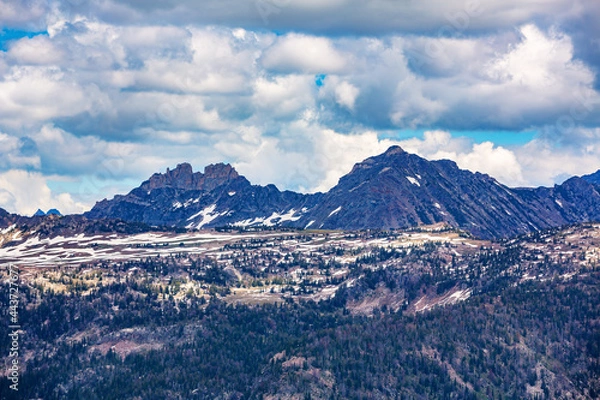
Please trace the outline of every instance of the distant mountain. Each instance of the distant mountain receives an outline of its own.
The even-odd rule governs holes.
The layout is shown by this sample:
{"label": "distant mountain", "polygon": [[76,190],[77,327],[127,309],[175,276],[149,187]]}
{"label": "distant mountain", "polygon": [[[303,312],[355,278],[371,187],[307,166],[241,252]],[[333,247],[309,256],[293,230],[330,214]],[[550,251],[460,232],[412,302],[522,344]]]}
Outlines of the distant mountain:
{"label": "distant mountain", "polygon": [[39,209],[33,214],[33,217],[45,216],[54,215],[60,216],[62,215],[58,210],[53,208],[53,209],[48,210],[48,212],[44,212],[43,210]]}
{"label": "distant mountain", "polygon": [[500,238],[570,223],[600,219],[600,186],[596,186],[587,179],[575,177],[552,188],[527,188],[511,189],[501,184],[489,175],[462,170],[454,162],[446,160],[430,161],[406,152],[398,146],[393,146],[384,153],[359,163],[328,192],[309,195],[287,191],[281,192],[274,185],[262,186],[252,185],[228,164],[209,165],[203,173],[193,171],[189,163],[181,164],[163,174],[156,174],[128,194],[99,202],[85,215],[90,218],[116,218],[150,224],[192,228],[204,228],[222,226],[282,225],[303,228],[332,229],[379,229],[402,228],[444,222],[483,238]]}
{"label": "distant mountain", "polygon": [[132,234],[158,230],[142,223],[118,220],[109,218],[100,220],[91,220],[81,215],[69,215],[65,216],[57,215],[51,213],[29,217],[10,213],[5,210],[0,208],[0,248],[14,241],[20,242],[33,235],[45,238],[60,236],[66,237],[81,234],[86,234],[91,235],[105,233],[115,233]]}
{"label": "distant mountain", "polygon": [[261,186],[253,185],[245,178],[239,175],[231,165],[222,163],[206,166],[204,173],[193,172],[190,164],[184,163],[163,174],[156,174],[126,195],[118,195],[112,200],[104,200],[98,203],[85,216],[96,219],[111,217],[131,221],[138,221],[153,225],[162,225],[195,228],[230,225],[251,225],[256,224],[273,225],[296,221],[310,209],[316,205],[323,194],[304,195],[290,191],[280,191],[273,185]]}

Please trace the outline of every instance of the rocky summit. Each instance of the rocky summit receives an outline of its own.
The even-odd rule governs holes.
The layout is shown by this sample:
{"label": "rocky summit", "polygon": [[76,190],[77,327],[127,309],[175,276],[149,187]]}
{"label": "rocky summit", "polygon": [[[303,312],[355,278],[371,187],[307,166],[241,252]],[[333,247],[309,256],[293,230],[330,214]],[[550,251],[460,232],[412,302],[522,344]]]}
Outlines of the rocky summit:
{"label": "rocky summit", "polygon": [[278,190],[274,185],[261,186],[253,185],[229,164],[216,164],[207,166],[203,173],[193,171],[190,164],[184,163],[162,174],[156,174],[128,194],[99,202],[85,215],[90,218],[114,218],[156,225],[196,229],[223,226],[284,226],[315,229],[379,229],[402,228],[438,223],[445,223],[465,230],[480,238],[501,238],[576,222],[600,220],[600,187],[593,178],[599,174],[573,178],[551,188],[509,188],[488,175],[460,169],[454,162],[448,160],[428,161],[416,155],[408,153],[398,146],[392,146],[384,153],[359,162],[328,193],[306,194]]}
{"label": "rocky summit", "polygon": [[297,221],[301,215],[316,204],[321,195],[306,195],[288,191],[280,191],[273,185],[261,186],[253,185],[245,178],[237,173],[233,167],[228,164],[216,164],[207,166],[203,173],[193,172],[189,163],[179,164],[175,170],[168,170],[163,174],[156,174],[126,195],[119,195],[111,200],[104,200],[96,204],[92,210],[84,215],[94,219],[113,217],[129,221],[144,222],[151,225],[162,225],[189,228],[201,228],[230,225],[244,226],[255,225],[279,225],[285,222]]}

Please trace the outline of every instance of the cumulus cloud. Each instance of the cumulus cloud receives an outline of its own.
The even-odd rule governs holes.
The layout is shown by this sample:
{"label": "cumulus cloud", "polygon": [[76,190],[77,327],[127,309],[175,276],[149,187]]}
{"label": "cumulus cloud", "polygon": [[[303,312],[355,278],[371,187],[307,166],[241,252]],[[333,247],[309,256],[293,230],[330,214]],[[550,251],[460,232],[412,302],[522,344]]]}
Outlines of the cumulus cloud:
{"label": "cumulus cloud", "polygon": [[[386,38],[328,38],[294,33],[281,36],[238,29],[152,26],[122,27],[81,19],[74,23],[60,25],[52,35],[18,40],[4,58],[8,70],[0,84],[2,91],[0,121],[15,129],[59,119],[60,126],[81,135],[97,127],[106,135],[139,138],[136,126],[153,124],[157,118],[161,129],[222,131],[268,107],[275,109],[274,115],[289,117],[318,101],[326,110],[321,115],[332,123],[355,123],[376,128],[426,128],[432,125],[453,129],[496,128],[521,130],[543,125],[558,114],[570,113],[579,92],[593,108],[577,124],[597,124],[599,94],[593,89],[594,72],[576,58],[570,38],[556,30],[545,32],[533,25],[525,25],[514,35],[473,38],[438,38],[393,36]],[[314,75],[327,74],[321,95],[314,84]],[[426,63],[414,55],[425,54]],[[352,117],[341,112],[340,108],[352,112]],[[24,126],[24,113],[31,115]]]}
{"label": "cumulus cloud", "polygon": [[513,151],[504,147],[495,145],[491,142],[474,143],[470,140],[465,138],[453,138],[449,132],[443,131],[426,131],[421,139],[415,138],[399,142],[407,151],[415,153],[429,160],[449,159],[455,161],[460,168],[467,169],[473,172],[479,172],[488,174],[505,184],[511,186],[519,186],[525,184],[521,162]]}
{"label": "cumulus cloud", "polygon": [[338,76],[334,75],[324,78],[319,91],[319,97],[346,109],[352,112],[355,108],[357,99],[360,93],[360,89],[350,82],[343,80]]}
{"label": "cumulus cloud", "polygon": [[[35,176],[56,176],[71,182],[82,182],[85,194],[72,195],[74,203],[89,204],[95,198],[110,197],[120,181],[135,184],[155,172],[188,160],[199,168],[211,162],[232,162],[255,183],[276,183],[283,189],[326,190],[356,162],[385,150],[393,142],[430,159],[451,158],[464,168],[488,173],[509,185],[556,182],[569,173],[585,173],[581,161],[596,166],[600,104],[596,67],[591,55],[581,58],[582,31],[573,28],[584,15],[597,15],[590,2],[558,0],[543,2],[489,1],[484,2],[445,1],[404,2],[343,0],[317,1],[276,0],[204,2],[201,8],[194,2],[82,1],[54,2],[50,9],[33,0],[26,11],[19,4],[0,9],[0,21],[27,28],[42,21],[48,34],[11,40],[0,54],[0,171],[27,171]],[[521,131],[539,130],[538,138],[524,146],[499,146],[490,142],[475,143],[460,137],[460,131],[480,129]],[[422,138],[401,141],[381,140],[381,132],[392,138],[397,130],[406,128],[428,130]],[[16,189],[4,192],[7,204],[17,202]],[[534,154],[544,154],[551,161],[535,160]],[[59,200],[57,194],[45,198]]]}
{"label": "cumulus cloud", "polygon": [[384,151],[397,141],[386,139],[380,140],[375,131],[360,131],[349,134],[340,133],[322,126],[317,122],[315,110],[306,110],[299,118],[290,123],[282,134],[276,137],[263,135],[256,129],[245,127],[226,139],[215,144],[215,149],[229,159],[235,160],[234,166],[252,182],[263,184],[275,183],[279,188],[287,188],[306,192],[325,191],[335,185],[340,177],[350,171],[355,162]]}
{"label": "cumulus cloud", "polygon": [[12,168],[18,168],[39,169],[41,165],[41,161],[37,152],[36,144],[28,137],[23,137],[19,138],[5,134],[0,133],[0,171]]}
{"label": "cumulus cloud", "polygon": [[[533,25],[525,25],[518,30],[519,36],[505,43],[488,45],[484,40],[468,40],[462,43],[463,55],[470,53],[471,57],[466,68],[453,71],[450,67],[444,76],[425,76],[426,80],[422,82],[422,94],[433,94],[438,104],[445,106],[441,114],[438,109],[428,113],[448,128],[465,129],[489,128],[522,130],[535,126],[542,126],[556,120],[557,115],[570,113],[572,108],[578,106],[580,96],[597,112],[600,99],[598,92],[593,89],[594,73],[589,67],[574,58],[572,43],[569,37],[552,30],[546,34]],[[450,54],[457,45],[454,40],[422,39],[439,42],[439,54]],[[598,123],[591,110],[576,123]],[[444,57],[440,56],[443,65]]]}
{"label": "cumulus cloud", "polygon": [[86,210],[86,205],[74,201],[72,197],[69,193],[53,193],[47,184],[47,178],[40,173],[21,170],[13,170],[0,173],[0,207],[5,209],[10,212],[14,212],[24,215],[32,215],[38,208],[46,211],[51,208],[57,208],[63,213],[80,213]]}
{"label": "cumulus cloud", "polygon": [[343,70],[346,64],[346,57],[334,48],[330,40],[326,38],[294,34],[290,34],[279,39],[269,48],[265,50],[262,60],[262,64],[268,69],[283,72],[300,72],[317,74],[322,73],[334,73]]}
{"label": "cumulus cloud", "polygon": [[600,128],[579,128],[572,131],[568,137],[562,137],[558,140],[552,136],[541,135],[523,146],[514,150],[522,166],[524,176],[529,185],[547,186],[559,183],[575,175],[583,175],[592,173],[600,169]]}
{"label": "cumulus cloud", "polygon": [[30,38],[25,38],[14,43],[9,49],[8,56],[14,59],[16,63],[23,65],[51,65],[59,63],[63,58],[62,50],[58,48],[54,44],[46,35],[40,35]]}
{"label": "cumulus cloud", "polygon": [[22,1],[0,0],[0,26],[4,27],[33,29],[34,30],[42,28],[45,24],[46,16],[49,9],[49,5],[47,1],[41,0],[30,0]]}
{"label": "cumulus cloud", "polygon": [[474,171],[486,173],[511,186],[515,186],[522,185],[524,182],[521,165],[513,152],[501,146],[496,146],[491,142],[484,142],[480,144],[474,144],[471,152],[457,157],[457,163],[462,167]]}
{"label": "cumulus cloud", "polygon": [[51,66],[13,66],[0,83],[0,123],[15,130],[27,128],[35,128],[38,124],[56,118],[73,116],[81,112],[92,109],[95,104],[95,95],[101,96],[97,87],[80,85],[73,77],[69,77],[59,68]]}
{"label": "cumulus cloud", "polygon": [[314,105],[314,80],[312,76],[300,75],[289,75],[287,76],[278,76],[272,79],[260,78],[256,80],[252,102],[253,106],[262,111],[268,112],[271,117],[294,117],[301,111]]}
{"label": "cumulus cloud", "polygon": [[357,97],[359,94],[359,89],[350,83],[346,81],[342,81],[339,85],[336,86],[335,91],[336,102],[340,105],[349,109],[353,111]]}

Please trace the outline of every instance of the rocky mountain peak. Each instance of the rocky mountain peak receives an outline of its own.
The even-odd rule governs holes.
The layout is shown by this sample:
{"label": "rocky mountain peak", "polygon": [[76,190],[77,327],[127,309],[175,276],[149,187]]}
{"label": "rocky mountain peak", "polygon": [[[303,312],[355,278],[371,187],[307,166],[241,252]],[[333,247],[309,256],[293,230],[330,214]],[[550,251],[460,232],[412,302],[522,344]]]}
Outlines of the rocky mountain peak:
{"label": "rocky mountain peak", "polygon": [[171,171],[167,167],[167,175],[177,176],[181,175],[185,176],[193,174],[193,170],[191,164],[185,162],[177,165],[175,169]]}
{"label": "rocky mountain peak", "polygon": [[407,152],[397,145],[392,145],[394,146],[389,147],[383,155],[386,156],[391,156],[401,154],[407,154]]}
{"label": "rocky mountain peak", "polygon": [[234,168],[230,164],[218,163],[216,164],[211,164],[205,167],[204,173],[201,184],[202,184],[202,189],[205,190],[210,191],[219,186],[228,182],[238,179],[240,176]]}
{"label": "rocky mountain peak", "polygon": [[147,190],[152,190],[158,188],[164,187],[187,188],[191,187],[193,184],[195,174],[193,173],[192,166],[188,163],[180,163],[175,169],[171,170],[167,168],[165,174],[157,173],[153,174],[150,179],[142,184],[142,187]]}
{"label": "rocky mountain peak", "polygon": [[209,179],[230,180],[235,179],[239,177],[239,175],[235,169],[229,164],[219,163],[206,166],[204,171],[205,179]]}
{"label": "rocky mountain peak", "polygon": [[149,180],[143,183],[141,187],[145,190],[150,190],[168,187],[180,189],[209,191],[227,182],[240,178],[240,176],[234,168],[229,164],[220,163],[216,164],[212,164],[205,167],[204,173],[198,172],[193,172],[192,166],[188,163],[182,163],[172,170],[168,168],[164,174],[158,173],[151,176]]}
{"label": "rocky mountain peak", "polygon": [[166,178],[173,186],[180,187],[187,187],[191,186],[194,176],[193,172],[192,167],[189,163],[182,163],[177,165],[175,169],[171,171],[167,168]]}
{"label": "rocky mountain peak", "polygon": [[354,165],[353,168],[347,176],[355,175],[357,174],[361,175],[365,173],[370,174],[375,170],[379,171],[382,167],[389,171],[390,167],[397,166],[401,164],[407,166],[409,158],[412,156],[398,145],[394,145],[390,147],[383,153],[379,155],[370,157]]}

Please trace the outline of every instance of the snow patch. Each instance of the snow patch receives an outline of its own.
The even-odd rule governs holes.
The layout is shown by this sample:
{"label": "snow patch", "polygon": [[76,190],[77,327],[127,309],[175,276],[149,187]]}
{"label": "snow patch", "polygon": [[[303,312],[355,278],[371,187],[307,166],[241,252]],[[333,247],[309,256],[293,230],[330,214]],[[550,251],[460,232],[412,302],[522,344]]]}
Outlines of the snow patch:
{"label": "snow patch", "polygon": [[416,178],[410,176],[406,176],[407,180],[408,180],[413,184],[420,187],[420,184]]}
{"label": "snow patch", "polygon": [[[196,219],[199,217],[202,217],[201,221],[196,225],[197,230],[198,229],[208,224],[217,218],[228,213],[228,210],[218,213],[214,212],[216,208],[216,204],[212,204],[199,212],[187,218],[188,221]],[[186,227],[191,228],[194,224],[190,224]]]}
{"label": "snow patch", "polygon": [[183,207],[183,204],[177,201],[172,204],[174,210],[175,209],[179,209],[179,208]]}
{"label": "snow patch", "polygon": [[435,204],[434,202],[434,206],[439,209],[441,209],[441,205],[440,204],[436,202]]}
{"label": "snow patch", "polygon": [[273,226],[281,223],[287,221],[295,221],[299,220],[302,216],[295,216],[296,211],[295,209],[291,209],[284,214],[273,212],[269,217],[257,217],[240,221],[233,223],[233,226],[241,227],[245,227],[255,225]]}
{"label": "snow patch", "polygon": [[262,224],[265,220],[267,218],[263,217],[256,217],[254,218],[238,221],[232,224],[232,226],[239,227],[246,227],[254,225],[258,225]]}
{"label": "snow patch", "polygon": [[359,188],[367,182],[365,181],[362,182],[358,185],[350,189],[349,188],[349,192],[353,192],[355,190]]}
{"label": "snow patch", "polygon": [[233,196],[237,193],[235,191],[231,191],[229,192],[228,193],[229,196]]}
{"label": "snow patch", "polygon": [[561,207],[562,209],[563,207],[563,205],[561,201],[557,200],[555,200],[555,203]]}
{"label": "snow patch", "polygon": [[340,206],[331,212],[330,213],[327,218],[328,218],[339,212],[342,208],[342,206]]}
{"label": "snow patch", "polygon": [[305,227],[304,229],[306,229],[310,227],[315,221],[316,220],[311,220]]}
{"label": "snow patch", "polygon": [[4,235],[12,231],[16,226],[16,224],[14,224],[2,230],[0,230],[0,234]]}
{"label": "snow patch", "polygon": [[285,214],[281,214],[274,212],[273,213],[266,221],[270,224],[269,226],[279,223],[287,221],[296,221],[302,217],[298,216],[295,216],[296,211],[297,210],[293,209],[288,210]]}

